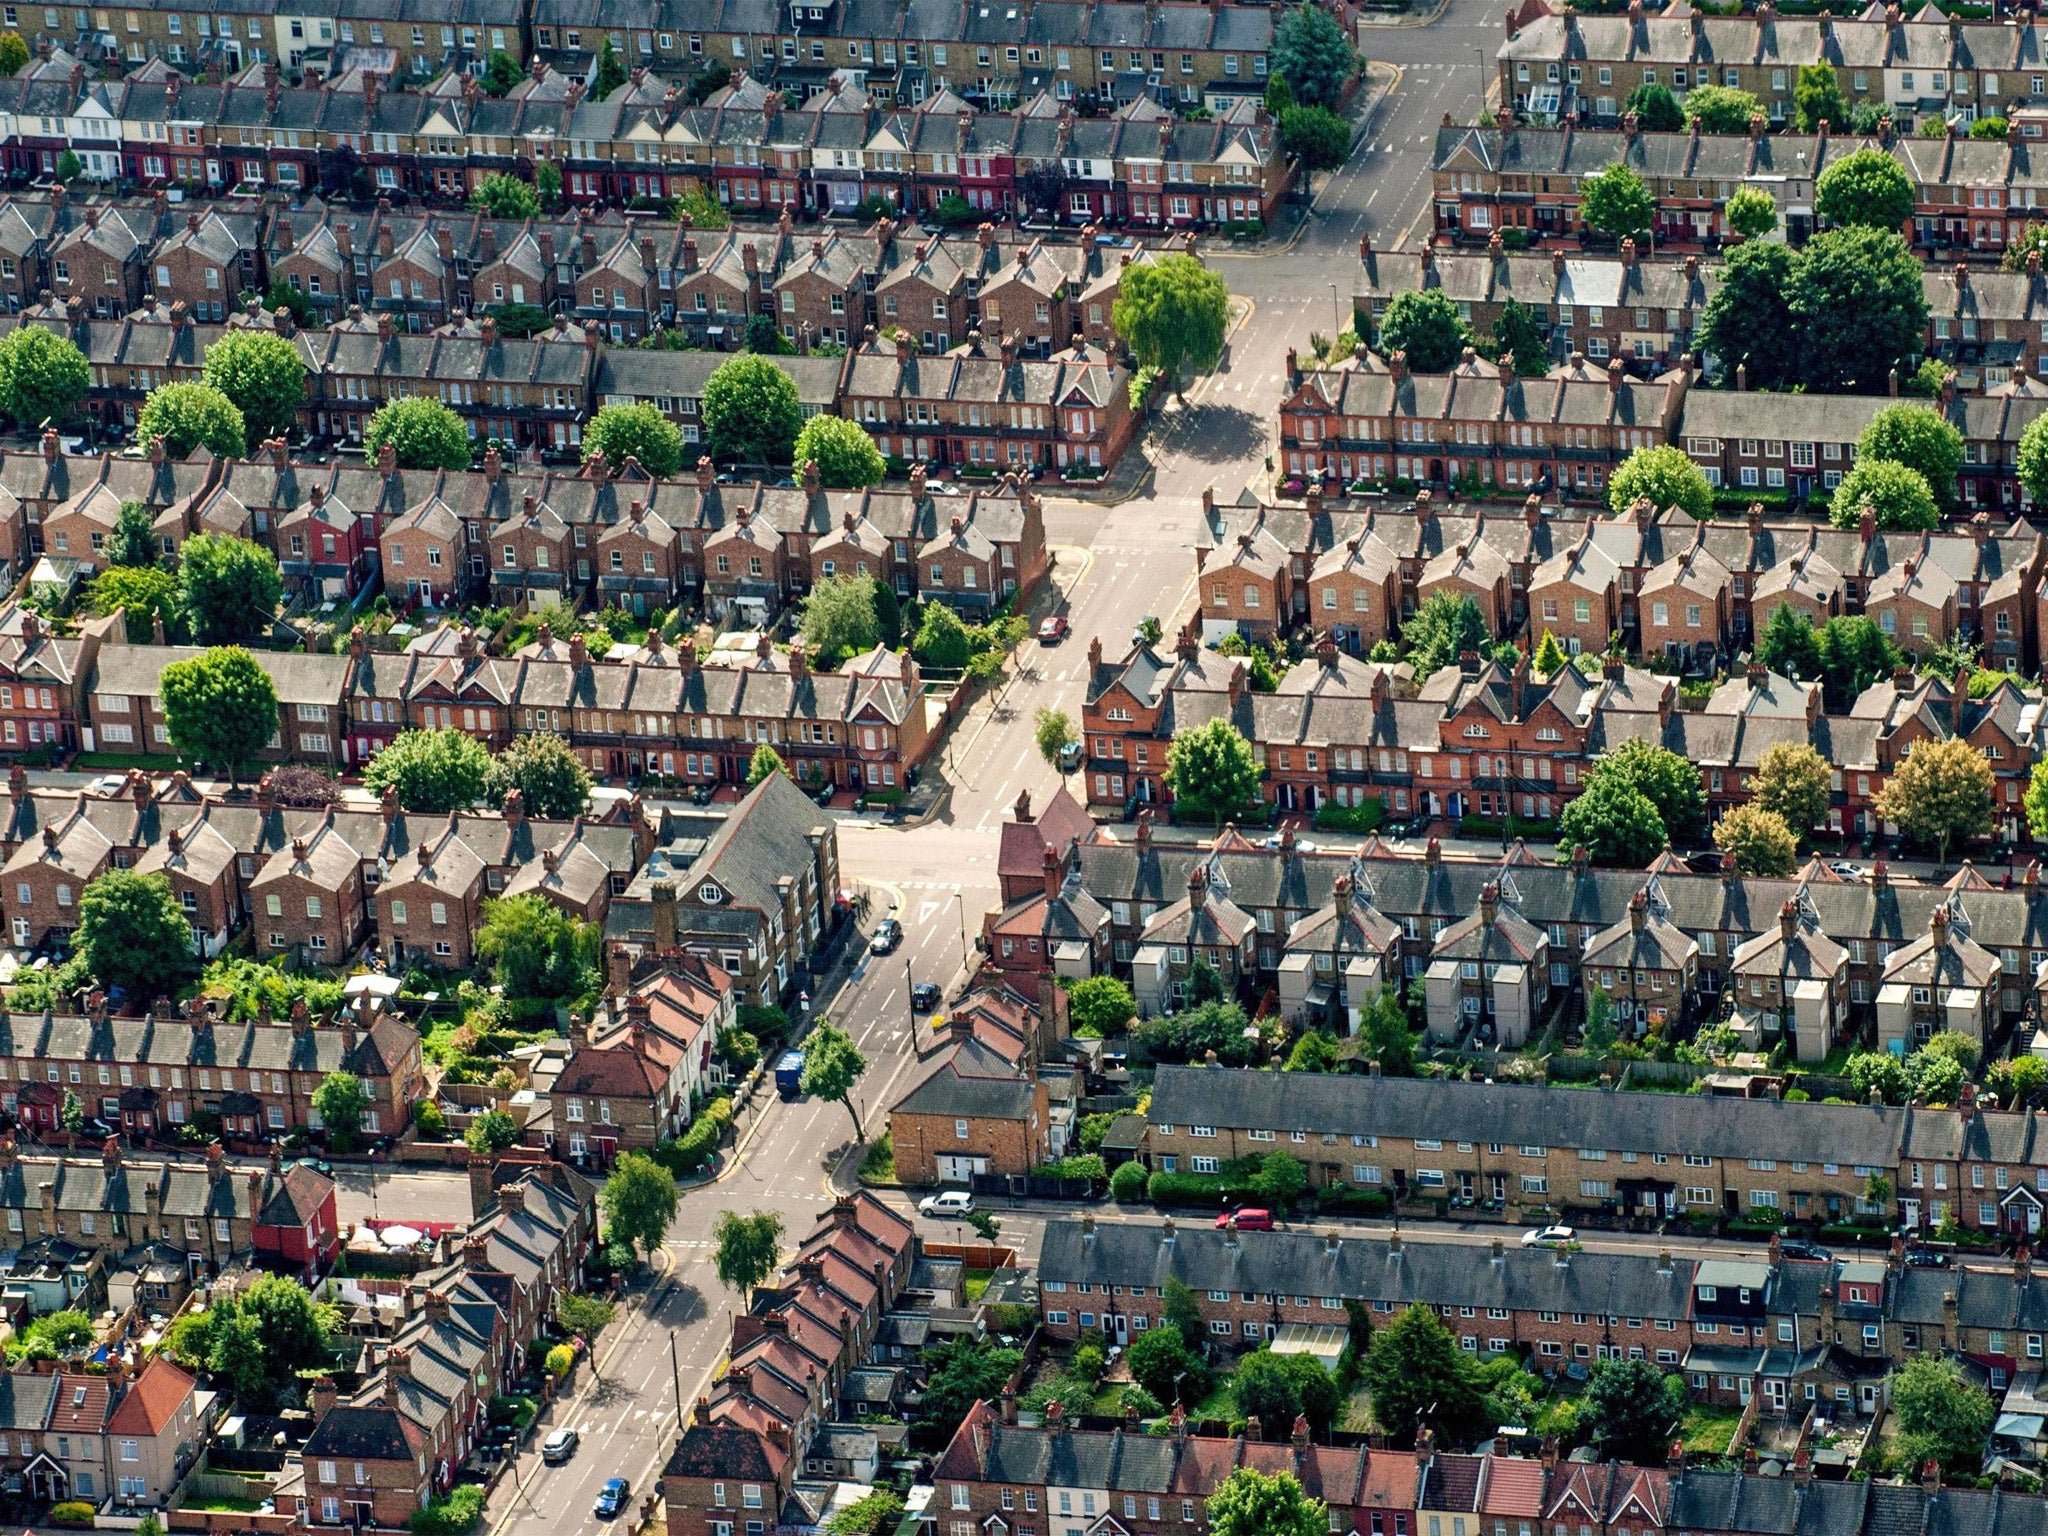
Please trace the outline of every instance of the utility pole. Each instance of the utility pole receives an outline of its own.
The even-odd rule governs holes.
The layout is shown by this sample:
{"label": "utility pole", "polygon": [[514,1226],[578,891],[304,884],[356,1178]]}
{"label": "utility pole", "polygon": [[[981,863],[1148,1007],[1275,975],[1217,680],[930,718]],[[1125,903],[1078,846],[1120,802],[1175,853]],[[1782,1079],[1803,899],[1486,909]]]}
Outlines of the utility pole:
{"label": "utility pole", "polygon": [[669,1341],[673,1381],[676,1398],[679,1434],[687,1427],[681,1386],[675,1331],[672,1327],[669,1331]]}
{"label": "utility pole", "polygon": [[911,958],[906,954],[905,961],[906,993],[906,1004],[909,1014],[910,1034],[912,1050],[916,1050],[916,1043],[917,1020],[915,986]]}

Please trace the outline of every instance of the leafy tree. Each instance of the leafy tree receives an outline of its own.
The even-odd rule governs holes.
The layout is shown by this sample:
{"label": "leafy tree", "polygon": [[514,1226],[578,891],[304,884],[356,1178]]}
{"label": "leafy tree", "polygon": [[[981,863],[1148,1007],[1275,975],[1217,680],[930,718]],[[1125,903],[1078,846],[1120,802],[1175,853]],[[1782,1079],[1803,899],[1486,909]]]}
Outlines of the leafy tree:
{"label": "leafy tree", "polygon": [[110,990],[117,988],[130,997],[145,999],[174,988],[194,970],[192,930],[164,876],[111,868],[87,883],[80,896],[74,946],[97,980]]}
{"label": "leafy tree", "polygon": [[1559,821],[1560,842],[1566,846],[1583,845],[1595,861],[1610,866],[1639,867],[1654,859],[1668,841],[1665,827],[1654,803],[1631,783],[1615,778],[1597,776],[1589,780],[1582,792],[1565,806]]}
{"label": "leafy tree", "polygon": [[1482,613],[1472,596],[1438,592],[1427,597],[1402,627],[1402,639],[1417,680],[1425,679],[1444,667],[1455,664],[1466,650],[1483,650],[1490,644]]}
{"label": "leafy tree", "polygon": [[1899,653],[1874,620],[1862,615],[1829,618],[1819,631],[1818,660],[1829,711],[1848,712],[1856,698],[1871,684],[1891,674],[1902,661]]}
{"label": "leafy tree", "polygon": [[1478,1419],[1481,1407],[1470,1364],[1460,1352],[1455,1339],[1430,1308],[1416,1303],[1377,1331],[1359,1374],[1369,1393],[1374,1417],[1390,1438],[1402,1444],[1412,1440],[1417,1430],[1428,1424],[1441,1435],[1463,1429]]}
{"label": "leafy tree", "polygon": [[269,633],[282,593],[282,580],[275,556],[258,544],[229,534],[198,533],[185,541],[180,554],[180,603],[196,640],[205,645],[259,638]]}
{"label": "leafy tree", "polygon": [[1330,1034],[1318,1029],[1311,1029],[1302,1034],[1291,1049],[1282,1069],[1288,1072],[1327,1072],[1335,1070],[1338,1063],[1336,1042]]}
{"label": "leafy tree", "polygon": [[71,341],[38,325],[24,325],[0,340],[0,408],[26,430],[44,425],[61,426],[90,388],[92,373],[83,352]]}
{"label": "leafy tree", "polygon": [[836,575],[817,582],[802,606],[802,639],[813,666],[822,671],[833,670],[848,658],[871,652],[879,641],[875,592],[878,584],[872,576]]}
{"label": "leafy tree", "polygon": [[572,917],[541,895],[529,893],[486,901],[475,941],[478,958],[491,965],[509,1001],[548,1003],[584,996],[595,986],[599,926]]}
{"label": "leafy tree", "polygon": [[610,37],[606,35],[598,54],[591,94],[592,101],[603,102],[628,81],[627,72],[612,44]]}
{"label": "leafy tree", "polygon": [[1244,816],[1261,802],[1261,773],[1249,743],[1230,721],[1219,716],[1197,727],[1176,733],[1168,745],[1165,782],[1178,813],[1189,817],[1219,821]]}
{"label": "leafy tree", "polygon": [[521,735],[491,760],[484,782],[484,795],[500,808],[511,789],[519,789],[527,815],[564,821],[580,814],[590,805],[591,775],[562,737],[549,731]]}
{"label": "leafy tree", "polygon": [[1606,1058],[1618,1041],[1611,994],[1604,988],[1596,986],[1589,997],[1587,1016],[1582,1032],[1582,1041],[1589,1055],[1598,1058]]}
{"label": "leafy tree", "polygon": [[468,470],[475,449],[468,427],[461,417],[438,400],[424,396],[409,396],[389,402],[372,415],[365,428],[365,443],[371,463],[375,463],[386,441],[392,445],[399,469],[431,469]]}
{"label": "leafy tree", "polygon": [[517,1140],[518,1126],[509,1113],[501,1109],[493,1108],[474,1119],[465,1133],[465,1143],[469,1150],[484,1155],[492,1155],[507,1150]]}
{"label": "leafy tree", "polygon": [[1136,1012],[1135,1000],[1129,987],[1114,976],[1098,975],[1077,979],[1067,988],[1068,1020],[1074,1035],[1083,1038],[1105,1038],[1124,1033]]}
{"label": "leafy tree", "polygon": [[2048,415],[2034,419],[2023,432],[2017,452],[2017,472],[2034,504],[2048,503]]}
{"label": "leafy tree", "polygon": [[867,1068],[867,1060],[849,1035],[830,1020],[819,1023],[805,1043],[804,1063],[799,1086],[803,1094],[841,1103],[853,1122],[856,1144],[865,1140],[858,1113],[852,1103],[852,1092]]}
{"label": "leafy tree", "polygon": [[1839,130],[1848,128],[1853,122],[1850,107],[1840,88],[1833,66],[1826,62],[1800,67],[1794,93],[1798,129],[1803,134],[1817,133],[1820,122],[1827,122]]}
{"label": "leafy tree", "polygon": [[770,744],[763,742],[757,745],[750,759],[747,783],[749,788],[755,787],[775,774],[788,772],[785,761]]}
{"label": "leafy tree", "polygon": [[601,452],[610,468],[617,469],[630,457],[635,458],[646,473],[657,478],[672,478],[682,469],[684,448],[681,431],[650,403],[605,405],[584,430],[583,456],[586,463]]}
{"label": "leafy tree", "polygon": [[1358,57],[1334,16],[1316,6],[1289,7],[1275,27],[1272,63],[1279,75],[1285,78],[1296,104],[1333,108],[1340,108],[1346,86],[1360,65]]}
{"label": "leafy tree", "polygon": [[1901,1431],[1901,1453],[1933,1457],[1948,1471],[1976,1474],[1996,1411],[1989,1395],[1964,1377],[1957,1359],[1925,1354],[1916,1356],[1891,1372],[1888,1385],[1891,1403]]}
{"label": "leafy tree", "polygon": [[517,58],[501,48],[491,52],[481,84],[486,93],[495,97],[502,97],[526,79],[526,75]]}
{"label": "leafy tree", "polygon": [[1394,1077],[1415,1075],[1415,1038],[1397,994],[1390,988],[1382,988],[1370,1006],[1362,1011],[1360,1031],[1385,1076]]}
{"label": "leafy tree", "polygon": [[1455,365],[1472,338],[1453,301],[1439,288],[1403,291],[1389,301],[1380,323],[1380,346],[1385,353],[1405,352],[1409,368],[1424,372],[1441,372]]}
{"label": "leafy tree", "polygon": [[353,1074],[345,1071],[333,1071],[325,1076],[312,1095],[312,1108],[320,1115],[331,1145],[336,1151],[345,1151],[353,1147],[371,1100],[361,1080]]}
{"label": "leafy tree", "polygon": [[244,415],[222,391],[206,383],[173,383],[160,386],[147,396],[138,418],[137,433],[144,442],[162,436],[168,456],[181,460],[202,445],[217,458],[242,458],[248,451]]}
{"label": "leafy tree", "polygon": [[25,41],[17,31],[8,30],[0,33],[0,75],[11,77],[19,72],[29,61],[31,54]]}
{"label": "leafy tree", "polygon": [[1504,304],[1492,327],[1492,340],[1499,356],[1512,356],[1515,372],[1519,377],[1538,377],[1546,372],[1551,358],[1546,328],[1529,306],[1517,299],[1509,299]]}
{"label": "leafy tree", "polygon": [[539,217],[540,199],[534,186],[511,173],[499,172],[485,177],[471,193],[471,207],[494,218],[513,220]]}
{"label": "leafy tree", "polygon": [[972,654],[972,643],[965,626],[954,611],[945,603],[933,602],[925,605],[918,632],[912,644],[912,651],[917,660],[925,666],[957,671],[965,668]]}
{"label": "leafy tree", "polygon": [[1839,526],[1855,526],[1865,508],[1874,513],[1878,529],[1916,531],[1938,528],[1940,516],[1931,487],[1922,472],[1899,462],[1860,457],[1838,485],[1830,505],[1831,520]]}
{"label": "leafy tree", "polygon": [[1886,406],[1871,419],[1857,441],[1856,463],[1877,459],[1902,464],[1920,472],[1932,491],[1938,509],[1945,516],[1956,512],[1955,483],[1963,461],[1963,435],[1943,415],[1931,408],[1902,401]]}
{"label": "leafy tree", "polygon": [[888,582],[878,581],[875,586],[874,597],[875,616],[879,643],[893,652],[903,644],[903,612],[897,596]]}
{"label": "leafy tree", "polygon": [[1660,82],[1644,82],[1636,87],[1625,101],[1624,112],[1636,114],[1640,131],[1659,133],[1681,131],[1685,125],[1684,113],[1670,88]]}
{"label": "leafy tree", "polygon": [[1262,101],[1268,114],[1276,123],[1285,111],[1297,104],[1292,89],[1284,75],[1276,73],[1269,78]]}
{"label": "leafy tree", "polygon": [[1532,660],[1532,669],[1539,677],[1547,679],[1569,664],[1569,658],[1552,631],[1546,628]]}
{"label": "leafy tree", "polygon": [[1198,1351],[1203,1347],[1206,1336],[1206,1325],[1199,1302],[1191,1288],[1176,1279],[1169,1279],[1162,1289],[1160,1325],[1178,1332],[1189,1350]]}
{"label": "leafy tree", "polygon": [[315,325],[315,311],[309,296],[279,275],[272,278],[263,300],[263,308],[273,314],[281,308],[286,310],[295,324],[302,327]]}
{"label": "leafy tree", "polygon": [[560,169],[548,159],[535,162],[535,186],[545,210],[551,210],[559,206],[563,182]]}
{"label": "leafy tree", "polygon": [[1666,445],[1635,449],[1610,478],[1609,506],[1619,514],[1644,497],[1660,510],[1676,506],[1702,521],[1712,515],[1713,494],[1702,470],[1679,448]]}
{"label": "leafy tree", "polygon": [[241,764],[263,749],[279,728],[278,700],[272,679],[244,648],[230,646],[213,648],[199,656],[165,666],[159,680],[159,692],[172,745],[179,753],[228,773],[232,784]]}
{"label": "leafy tree", "polygon": [[55,178],[61,182],[67,183],[77,180],[83,173],[82,163],[75,152],[67,148],[58,155],[54,170]]}
{"label": "leafy tree", "polygon": [[977,1401],[995,1399],[1010,1383],[1024,1363],[1021,1351],[970,1338],[953,1338],[925,1352],[924,1362],[927,1372],[927,1383],[918,1419],[912,1430],[913,1436],[935,1436],[942,1441],[958,1426]]}
{"label": "leafy tree", "polygon": [[1080,740],[1071,719],[1064,711],[1041,705],[1034,717],[1034,739],[1038,750],[1050,767],[1061,769],[1062,754],[1068,746]]}
{"label": "leafy tree", "polygon": [[1697,123],[1704,133],[1748,133],[1753,118],[1765,115],[1761,104],[1753,94],[1733,87],[1705,85],[1693,88],[1684,99],[1683,108],[1688,124]]}
{"label": "leafy tree", "polygon": [[167,641],[180,642],[184,637],[184,624],[176,575],[153,566],[126,566],[115,564],[97,575],[87,593],[87,606],[95,615],[104,616],[122,610],[129,642],[137,645],[152,643],[155,619],[163,619]]}
{"label": "leafy tree", "polygon": [[1859,1100],[1867,1100],[1874,1088],[1883,1102],[1895,1104],[1903,1102],[1908,1090],[1908,1082],[1903,1061],[1887,1052],[1860,1052],[1852,1052],[1844,1063],[1843,1074],[1853,1084]]}
{"label": "leafy tree", "polygon": [[83,1102],[74,1091],[67,1087],[60,1105],[59,1124],[65,1131],[75,1134],[82,1132],[86,1116]]}
{"label": "leafy tree", "polygon": [[879,1536],[883,1530],[894,1530],[905,1508],[902,1498],[893,1490],[882,1488],[874,1490],[842,1508],[829,1518],[824,1529],[827,1536]]}
{"label": "leafy tree", "polygon": [[1918,741],[1879,792],[1877,808],[1882,817],[1897,824],[1918,842],[1935,844],[1940,862],[1944,862],[1951,841],[1988,834],[1992,828],[1994,781],[1990,765],[1980,750],[1963,739]]}
{"label": "leafy tree", "polygon": [[125,501],[120,505],[114,530],[107,540],[104,552],[109,566],[115,568],[132,568],[155,567],[158,553],[158,542],[150,509],[141,502]]}
{"label": "leafy tree", "polygon": [[745,351],[769,356],[792,355],[797,349],[782,336],[771,313],[757,312],[747,318],[742,335],[742,344]]}
{"label": "leafy tree", "polygon": [[1701,341],[1717,363],[1716,383],[1732,385],[1739,366],[1751,388],[1776,388],[1797,376],[1800,367],[1789,296],[1795,262],[1794,253],[1784,244],[1751,241],[1734,248],[1723,263],[1720,283],[1701,313]]}
{"label": "leafy tree", "polygon": [[1734,806],[1713,825],[1713,839],[1717,848],[1733,859],[1737,871],[1746,876],[1781,877],[1791,875],[1797,866],[1797,840],[1783,817],[1775,811],[1763,809],[1752,803]]}
{"label": "leafy tree", "polygon": [[2009,137],[2010,127],[2009,120],[2002,116],[1988,116],[1976,119],[1970,125],[1968,137],[1974,140],[2003,140]]}
{"label": "leafy tree", "polygon": [[1275,1150],[1261,1158],[1259,1171],[1253,1177],[1253,1186],[1260,1195],[1283,1211],[1306,1189],[1308,1181],[1307,1170],[1300,1160],[1286,1152]]}
{"label": "leafy tree", "polygon": [[1193,1391],[1196,1386],[1206,1388],[1209,1384],[1209,1375],[1198,1355],[1194,1353],[1178,1329],[1163,1325],[1138,1336],[1128,1348],[1126,1362],[1135,1381],[1162,1404],[1193,1403],[1205,1394]]}
{"label": "leafy tree", "polygon": [[1329,1433],[1343,1397],[1328,1370],[1310,1355],[1276,1355],[1269,1349],[1260,1349],[1243,1356],[1232,1375],[1233,1395],[1240,1415],[1259,1418],[1262,1425],[1283,1429],[1306,1416],[1312,1433],[1319,1438]]}
{"label": "leafy tree", "polygon": [[1747,784],[1757,808],[1780,816],[1788,828],[1800,835],[1822,824],[1827,816],[1831,792],[1831,768],[1825,759],[1805,741],[1781,741],[1768,748],[1759,760],[1757,772]]}
{"label": "leafy tree", "polygon": [[886,464],[872,437],[859,423],[840,416],[820,414],[806,422],[796,438],[792,461],[798,465],[817,464],[821,483],[828,489],[856,490],[879,484],[886,476]]}
{"label": "leafy tree", "polygon": [[646,1153],[627,1151],[615,1162],[601,1193],[608,1243],[627,1243],[650,1253],[660,1246],[677,1209],[678,1193],[674,1176]]}
{"label": "leafy tree", "polygon": [[754,354],[740,354],[720,366],[705,383],[701,409],[712,453],[753,463],[787,463],[802,426],[802,410],[796,387],[791,376],[774,362]]}
{"label": "leafy tree", "polygon": [[1769,192],[1760,188],[1744,187],[1733,192],[1725,206],[1725,216],[1730,228],[1747,240],[1759,240],[1777,228],[1779,221],[1776,202]]}
{"label": "leafy tree", "polygon": [[1305,173],[1334,169],[1344,164],[1350,151],[1351,125],[1337,113],[1319,105],[1297,105],[1287,109],[1279,118],[1283,151],[1296,159]]}
{"label": "leafy tree", "polygon": [[2039,759],[2034,765],[2024,800],[2024,807],[2030,832],[2037,839],[2048,838],[2048,759]]}
{"label": "leafy tree", "polygon": [[1698,767],[1683,757],[1644,739],[1633,739],[1608,752],[1595,766],[1587,781],[1610,776],[1631,783],[1653,803],[1673,843],[1689,843],[1698,839],[1706,825],[1705,795]]}
{"label": "leafy tree", "polygon": [[1580,216],[1587,226],[1617,240],[1645,235],[1651,227],[1656,209],[1655,198],[1641,177],[1623,161],[1616,161],[1604,170],[1581,180],[1580,188]]}
{"label": "leafy tree", "polygon": [[1808,242],[1794,268],[1788,297],[1797,332],[1806,384],[1817,390],[1882,391],[1892,369],[1920,348],[1927,315],[1920,263],[1899,235],[1887,229],[1852,227],[1825,231]]}
{"label": "leafy tree", "polygon": [[[1249,1466],[1232,1471],[1217,1487],[1206,1503],[1211,1536],[1320,1536],[1327,1531],[1328,1513],[1325,1503],[1307,1494],[1293,1473],[1282,1470],[1270,1477]],[[1298,7],[1324,15],[1316,6]]]}
{"label": "leafy tree", "polygon": [[273,331],[247,328],[228,331],[205,350],[203,381],[221,393],[241,412],[248,437],[259,442],[286,435],[294,423],[297,411],[305,397],[306,367],[294,343]]}
{"label": "leafy tree", "polygon": [[1647,1462],[1663,1455],[1686,1409],[1686,1393],[1681,1375],[1665,1375],[1649,1359],[1612,1359],[1596,1361],[1579,1402],[1578,1426],[1608,1459]]}
{"label": "leafy tree", "polygon": [[[1157,367],[1173,384],[1177,398],[1181,398],[1185,372],[1204,373],[1216,367],[1229,321],[1229,292],[1222,279],[1192,255],[1177,252],[1150,263],[1135,263],[1123,269],[1112,311],[1113,325],[1141,367]],[[1300,80],[1289,76],[1298,95],[1308,99]],[[1312,10],[1316,7],[1299,7],[1288,16]],[[1326,13],[1321,20],[1334,27]]]}
{"label": "leafy tree", "polygon": [[378,797],[388,789],[396,789],[400,807],[415,813],[438,815],[471,806],[481,795],[492,763],[487,749],[479,739],[455,729],[403,731],[372,759],[364,772],[364,787]]}
{"label": "leafy tree", "polygon": [[744,1300],[775,1271],[784,1228],[781,1217],[771,1212],[758,1212],[744,1216],[729,1210],[721,1212],[714,1225],[715,1265],[721,1284]]}
{"label": "leafy tree", "polygon": [[1775,673],[1795,680],[1812,678],[1819,669],[1819,642],[1809,616],[1781,602],[1773,611],[1757,641],[1753,653],[1755,661]]}
{"label": "leafy tree", "polygon": [[558,1323],[569,1333],[587,1338],[594,1337],[614,1318],[615,1304],[593,1296],[567,1291],[557,1292],[555,1303],[555,1316]]}
{"label": "leafy tree", "polygon": [[1816,184],[1815,212],[1826,223],[1843,228],[1858,226],[1897,235],[1915,212],[1916,198],[1912,180],[1896,159],[1886,151],[1870,146],[1853,152],[1825,167]]}
{"label": "leafy tree", "polygon": [[[1133,1023],[1131,1031],[1154,1057],[1172,1061],[1200,1060],[1213,1050],[1223,1065],[1245,1065],[1264,1049],[1255,1032],[1249,1035],[1250,1022],[1242,1007],[1235,1002],[1207,998],[1177,1014],[1152,1016]],[[1190,971],[1189,997],[1198,993],[1193,981],[1202,972]],[[1207,975],[1214,981],[1214,968],[1208,968]]]}

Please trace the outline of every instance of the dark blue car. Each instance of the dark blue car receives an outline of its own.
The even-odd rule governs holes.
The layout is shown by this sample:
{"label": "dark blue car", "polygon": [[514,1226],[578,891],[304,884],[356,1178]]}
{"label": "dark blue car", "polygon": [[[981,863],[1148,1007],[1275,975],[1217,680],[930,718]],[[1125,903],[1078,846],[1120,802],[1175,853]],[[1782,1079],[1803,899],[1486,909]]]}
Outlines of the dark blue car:
{"label": "dark blue car", "polygon": [[625,1508],[629,1491],[628,1480],[616,1477],[607,1480],[598,1495],[594,1508],[595,1514],[601,1518],[612,1518],[620,1514]]}

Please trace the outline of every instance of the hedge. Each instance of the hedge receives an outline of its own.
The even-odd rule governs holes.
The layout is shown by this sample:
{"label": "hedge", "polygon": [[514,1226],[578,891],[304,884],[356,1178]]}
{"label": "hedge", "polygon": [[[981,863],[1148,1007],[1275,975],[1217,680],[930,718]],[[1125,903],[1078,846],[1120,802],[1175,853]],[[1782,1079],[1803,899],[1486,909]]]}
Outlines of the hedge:
{"label": "hedge", "polygon": [[92,1529],[95,1525],[95,1508],[92,1503],[84,1501],[66,1501],[55,1504],[50,1511],[49,1521],[52,1525],[69,1528]]}
{"label": "hedge", "polygon": [[415,1536],[462,1536],[476,1527],[483,1513],[484,1499],[482,1488],[474,1484],[461,1484],[453,1488],[445,1498],[432,1500],[427,1508],[414,1514],[408,1524]]}
{"label": "hedge", "polygon": [[1031,1169],[1032,1175],[1062,1179],[1090,1179],[1099,1181],[1107,1177],[1103,1159],[1098,1154],[1080,1154],[1040,1165]]}
{"label": "hedge", "polygon": [[1110,1177],[1109,1186],[1111,1197],[1119,1202],[1133,1202],[1146,1197],[1149,1176],[1143,1164],[1134,1160],[1119,1164]]}
{"label": "hedge", "polygon": [[1238,1201],[1262,1198],[1248,1179],[1227,1179],[1222,1175],[1157,1172],[1153,1174],[1147,1183],[1147,1196],[1157,1205],[1206,1205],[1213,1208]]}
{"label": "hedge", "polygon": [[1326,1212],[1340,1211],[1363,1215],[1384,1215],[1392,1210],[1392,1199],[1381,1190],[1342,1188],[1326,1188],[1316,1192],[1318,1210]]}
{"label": "hedge", "polygon": [[662,1142],[653,1153],[654,1160],[675,1176],[681,1177],[697,1172],[712,1159],[732,1118],[730,1097],[720,1096],[707,1103],[681,1136]]}

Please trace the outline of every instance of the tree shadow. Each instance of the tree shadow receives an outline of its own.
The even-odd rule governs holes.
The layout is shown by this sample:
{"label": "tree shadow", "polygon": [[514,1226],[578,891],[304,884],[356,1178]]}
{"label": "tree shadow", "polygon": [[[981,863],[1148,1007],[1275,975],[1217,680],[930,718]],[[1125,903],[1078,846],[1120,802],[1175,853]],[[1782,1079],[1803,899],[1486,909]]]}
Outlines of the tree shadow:
{"label": "tree shadow", "polygon": [[1178,423],[1186,427],[1185,441],[1175,444],[1175,451],[1201,463],[1226,463],[1263,453],[1266,441],[1264,426],[1255,414],[1239,406],[1209,403],[1191,407]]}

